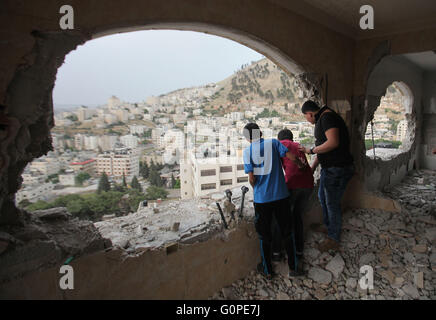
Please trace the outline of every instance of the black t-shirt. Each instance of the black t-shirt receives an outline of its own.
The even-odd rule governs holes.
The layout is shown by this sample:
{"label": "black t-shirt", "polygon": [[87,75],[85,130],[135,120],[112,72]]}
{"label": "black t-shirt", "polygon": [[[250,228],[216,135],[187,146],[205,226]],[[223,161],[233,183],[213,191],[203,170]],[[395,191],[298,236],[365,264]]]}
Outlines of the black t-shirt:
{"label": "black t-shirt", "polygon": [[[353,158],[349,150],[350,141],[347,127],[342,117],[325,105],[315,117],[316,121],[315,126],[315,136],[316,140],[315,145],[319,146],[328,140],[325,134],[326,131],[332,128],[339,128],[339,146],[336,148],[326,153],[321,154],[317,154],[318,160],[323,168],[332,167],[343,167],[353,163]],[[329,109],[332,112],[324,112]]]}

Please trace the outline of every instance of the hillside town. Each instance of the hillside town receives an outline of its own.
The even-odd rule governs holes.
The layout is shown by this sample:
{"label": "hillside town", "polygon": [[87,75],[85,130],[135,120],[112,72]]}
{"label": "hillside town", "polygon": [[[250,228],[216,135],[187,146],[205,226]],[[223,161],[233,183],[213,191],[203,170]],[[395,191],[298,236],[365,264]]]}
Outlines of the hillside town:
{"label": "hillside town", "polygon": [[[82,106],[70,111],[57,112],[54,117],[55,125],[52,131],[53,151],[29,164],[22,175],[23,184],[16,196],[16,204],[30,205],[40,201],[48,202],[69,194],[83,194],[97,192],[102,173],[107,176],[112,189],[119,185],[129,188],[133,178],[138,180],[142,194],[152,185],[166,189],[170,199],[190,199],[248,184],[243,164],[242,151],[249,144],[241,134],[245,123],[255,121],[260,127],[265,138],[276,138],[278,131],[286,127],[293,132],[295,142],[308,146],[314,145],[313,126],[305,120],[299,110],[302,100],[298,95],[298,87],[292,86],[293,80],[264,58],[258,62],[243,66],[234,76],[215,84],[177,90],[164,95],[149,97],[140,103],[125,102],[114,96],[110,97],[105,105],[94,108]],[[372,149],[370,143],[374,138],[376,150],[380,150],[380,140],[403,141],[406,135],[407,120],[392,120],[392,114],[404,117],[403,97],[395,86],[391,86],[374,116],[372,131],[370,121],[366,134],[367,149]],[[157,183],[151,183],[144,171],[159,164]],[[274,83],[277,88],[275,96],[272,88]],[[374,150],[368,150],[369,157]]]}

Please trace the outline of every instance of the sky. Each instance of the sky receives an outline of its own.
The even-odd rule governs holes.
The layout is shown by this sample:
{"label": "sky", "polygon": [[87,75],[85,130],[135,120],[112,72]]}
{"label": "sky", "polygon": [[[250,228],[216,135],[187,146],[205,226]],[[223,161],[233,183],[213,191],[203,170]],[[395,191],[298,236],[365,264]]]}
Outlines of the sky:
{"label": "sky", "polygon": [[262,59],[263,55],[236,42],[224,38],[191,31],[157,30],[131,32],[107,36],[89,41],[68,54],[63,65],[58,69],[57,78],[53,92],[53,98],[55,109],[75,105],[84,105],[92,107],[104,104],[113,94],[125,102],[140,102],[153,95],[157,96],[177,89],[202,85],[223,80],[241,67],[241,65]]}

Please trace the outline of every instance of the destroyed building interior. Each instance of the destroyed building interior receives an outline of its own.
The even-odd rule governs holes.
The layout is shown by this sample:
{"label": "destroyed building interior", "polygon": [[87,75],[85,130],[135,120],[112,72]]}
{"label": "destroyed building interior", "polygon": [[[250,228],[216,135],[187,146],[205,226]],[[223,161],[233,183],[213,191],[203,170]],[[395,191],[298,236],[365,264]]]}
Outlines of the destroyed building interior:
{"label": "destroyed building interior", "polygon": [[[0,111],[12,121],[7,133],[0,138],[0,299],[366,299],[436,299],[436,154],[431,153],[436,145],[436,2],[423,0],[361,1],[306,0],[302,1],[272,0],[231,0],[209,1],[187,0],[73,1],[75,16],[74,30],[61,30],[59,25],[61,1],[25,1],[5,0],[0,3],[1,44]],[[305,258],[308,276],[301,279],[290,279],[282,275],[269,283],[254,272],[259,259],[259,242],[253,223],[253,192],[247,192],[242,217],[236,216],[225,229],[221,222],[217,201],[225,209],[225,195],[219,194],[145,208],[127,216],[95,223],[74,218],[62,207],[29,214],[15,205],[15,195],[22,182],[21,174],[28,163],[52,150],[50,131],[54,124],[52,94],[57,72],[68,53],[90,40],[117,33],[153,29],[189,30],[212,34],[233,40],[263,54],[287,72],[295,75],[305,96],[328,105],[342,116],[349,129],[356,172],[347,188],[343,201],[344,208],[342,250],[336,255],[320,253],[313,245],[320,241],[320,234],[307,231]],[[408,123],[408,145],[403,152],[388,160],[367,157],[364,143],[366,129],[388,87],[395,82],[401,83],[408,97],[405,117]],[[371,290],[361,290],[357,284],[360,265],[373,265],[377,285]],[[67,261],[74,269],[74,291],[59,288],[59,268]],[[359,27],[361,5],[372,5],[375,12],[375,28],[364,30]],[[322,221],[321,207],[314,195],[311,208],[304,214],[305,226]],[[240,202],[241,188],[232,190],[237,211]]]}

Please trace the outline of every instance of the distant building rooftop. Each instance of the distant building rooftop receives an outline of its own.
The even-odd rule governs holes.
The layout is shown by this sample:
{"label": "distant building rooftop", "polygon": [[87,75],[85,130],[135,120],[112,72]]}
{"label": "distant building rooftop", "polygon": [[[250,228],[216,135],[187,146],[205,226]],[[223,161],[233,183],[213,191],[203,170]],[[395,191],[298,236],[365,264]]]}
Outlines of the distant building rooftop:
{"label": "distant building rooftop", "polygon": [[82,162],[73,162],[69,164],[71,165],[83,165],[96,161],[95,159],[89,159],[91,160],[87,160]]}

